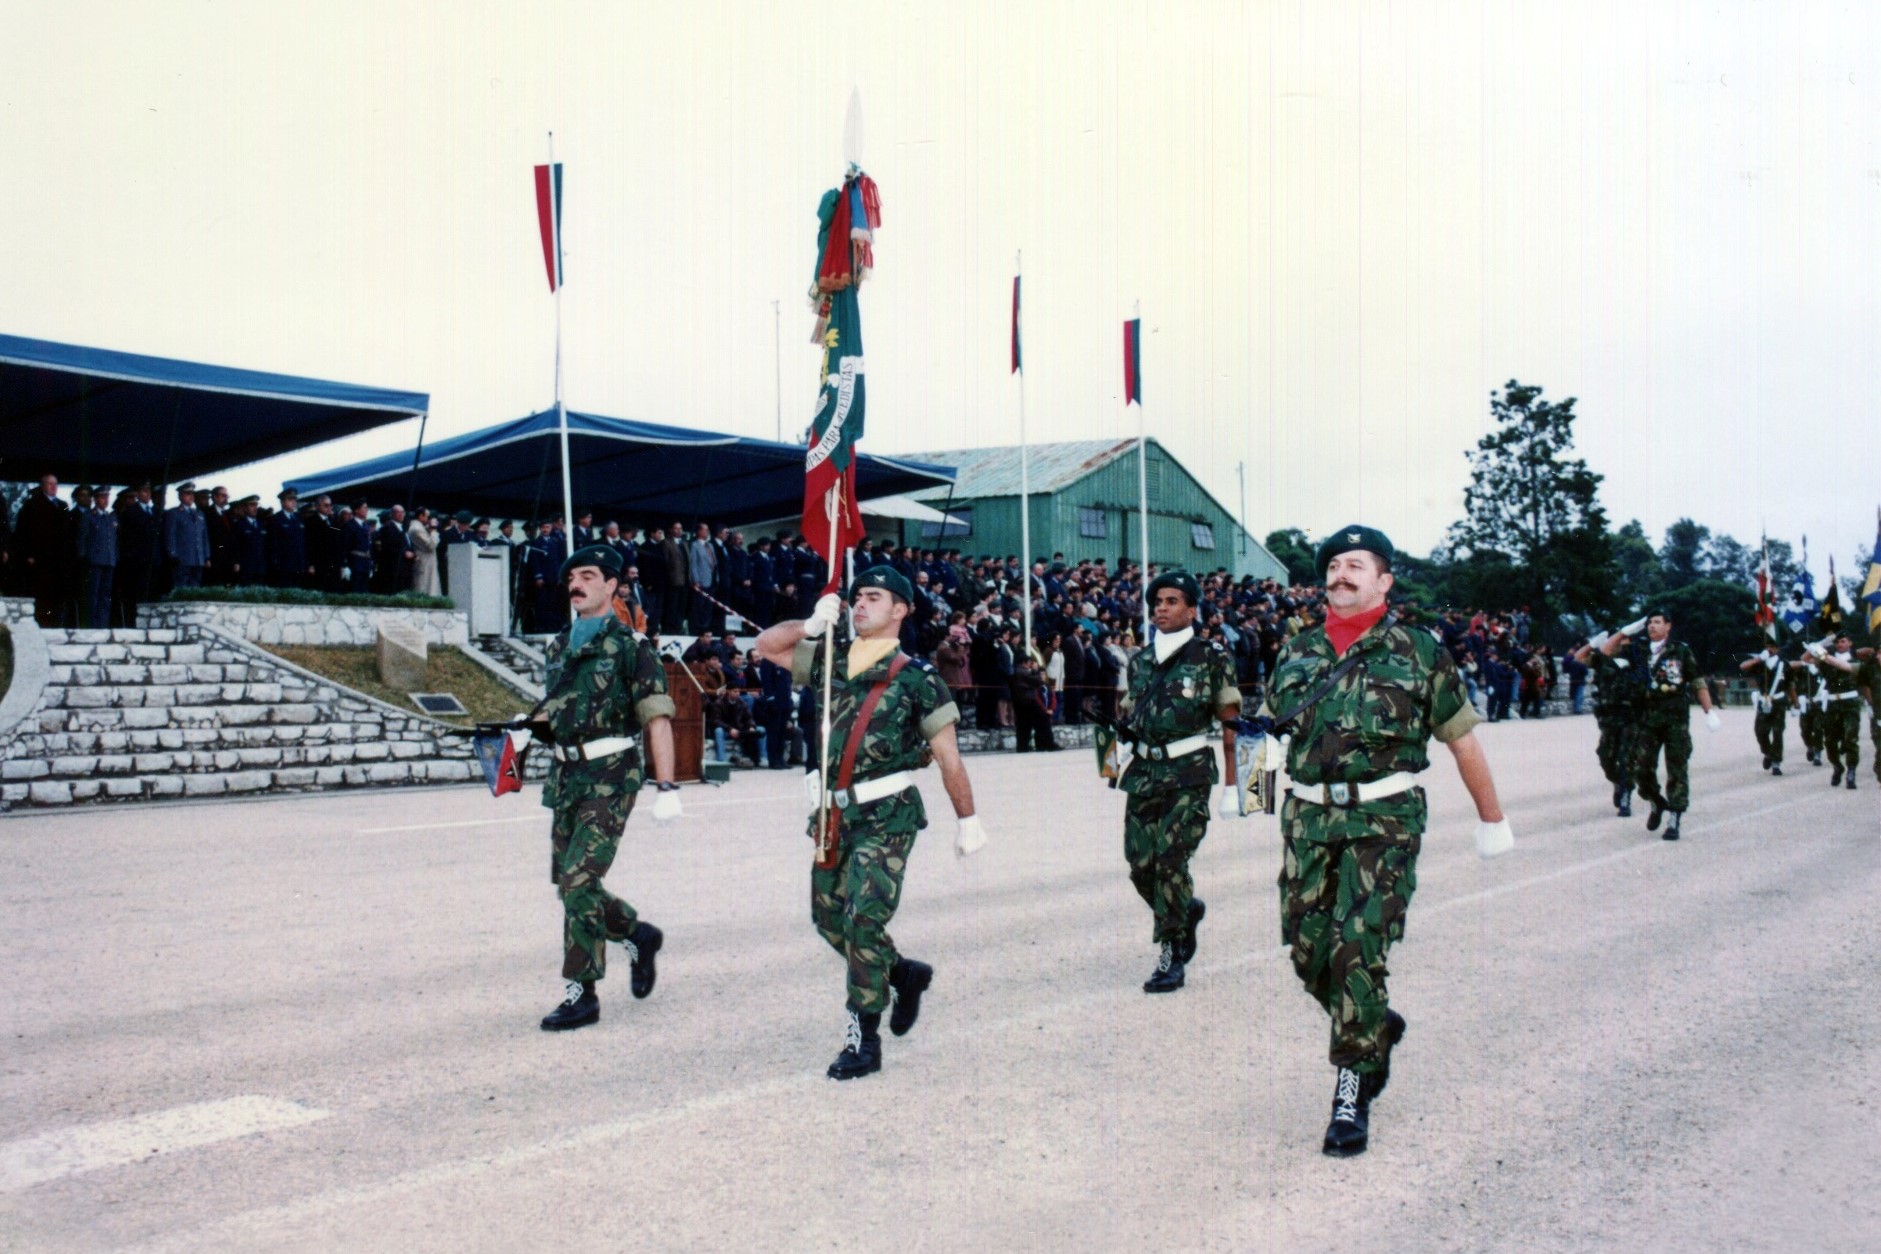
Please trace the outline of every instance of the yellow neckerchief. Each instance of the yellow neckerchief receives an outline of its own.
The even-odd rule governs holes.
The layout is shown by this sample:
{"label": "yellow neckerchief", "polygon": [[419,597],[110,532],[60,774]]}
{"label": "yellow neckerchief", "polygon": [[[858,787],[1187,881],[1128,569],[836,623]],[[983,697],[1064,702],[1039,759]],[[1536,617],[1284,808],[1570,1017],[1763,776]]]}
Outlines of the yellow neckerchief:
{"label": "yellow neckerchief", "polygon": [[899,637],[892,636],[887,638],[859,639],[853,641],[848,651],[846,677],[851,680],[892,655],[899,649]]}

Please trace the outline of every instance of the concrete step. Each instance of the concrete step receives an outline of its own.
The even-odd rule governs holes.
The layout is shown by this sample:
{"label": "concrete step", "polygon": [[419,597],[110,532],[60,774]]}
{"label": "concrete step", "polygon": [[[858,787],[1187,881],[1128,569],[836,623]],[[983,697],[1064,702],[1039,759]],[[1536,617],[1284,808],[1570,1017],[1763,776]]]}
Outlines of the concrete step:
{"label": "concrete step", "polygon": [[471,760],[395,761],[206,771],[199,773],[101,775],[79,778],[50,778],[0,783],[0,800],[10,805],[57,806],[89,801],[200,797],[347,787],[464,782],[480,777],[480,767]]}

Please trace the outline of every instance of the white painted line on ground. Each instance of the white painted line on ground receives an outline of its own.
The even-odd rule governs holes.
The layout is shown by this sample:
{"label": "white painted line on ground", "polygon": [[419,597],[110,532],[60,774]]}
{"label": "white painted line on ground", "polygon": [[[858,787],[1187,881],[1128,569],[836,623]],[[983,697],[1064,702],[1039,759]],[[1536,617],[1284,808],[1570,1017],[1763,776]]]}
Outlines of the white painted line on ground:
{"label": "white painted line on ground", "polygon": [[0,1192],[10,1192],[89,1171],[129,1164],[157,1154],[207,1145],[270,1130],[298,1126],[327,1117],[330,1112],[271,1097],[247,1095],[222,1100],[198,1103],[100,1124],[70,1128],[0,1144]]}

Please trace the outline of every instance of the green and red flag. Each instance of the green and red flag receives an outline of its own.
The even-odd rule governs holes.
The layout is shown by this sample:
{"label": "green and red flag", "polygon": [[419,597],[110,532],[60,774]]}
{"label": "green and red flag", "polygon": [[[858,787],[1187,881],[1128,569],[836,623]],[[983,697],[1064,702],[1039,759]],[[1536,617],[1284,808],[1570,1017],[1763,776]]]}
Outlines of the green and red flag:
{"label": "green and red flag", "polygon": [[562,198],[562,163],[534,166],[534,180],[540,233],[550,290],[557,291],[563,282],[561,222]]}

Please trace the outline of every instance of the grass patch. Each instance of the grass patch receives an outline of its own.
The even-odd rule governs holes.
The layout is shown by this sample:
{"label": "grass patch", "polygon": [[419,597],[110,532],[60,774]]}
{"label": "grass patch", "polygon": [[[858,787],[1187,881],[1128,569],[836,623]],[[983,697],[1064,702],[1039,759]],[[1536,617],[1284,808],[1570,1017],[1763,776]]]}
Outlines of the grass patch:
{"label": "grass patch", "polygon": [[[419,691],[451,693],[469,710],[469,716],[446,718],[439,720],[463,727],[475,722],[506,719],[529,708],[529,700],[509,689],[458,648],[432,646],[427,653],[427,686]],[[353,646],[260,645],[263,649],[300,667],[412,714],[421,714],[407,692],[392,689],[380,681],[374,647]]]}
{"label": "grass patch", "polygon": [[10,689],[13,672],[13,646],[9,627],[0,624],[0,698],[4,696]]}
{"label": "grass patch", "polygon": [[304,589],[279,588],[257,585],[228,587],[201,587],[173,589],[162,600],[166,602],[222,602],[242,604],[277,604],[281,605],[448,610],[456,608],[451,598],[408,593],[390,595],[349,593],[336,594]]}

